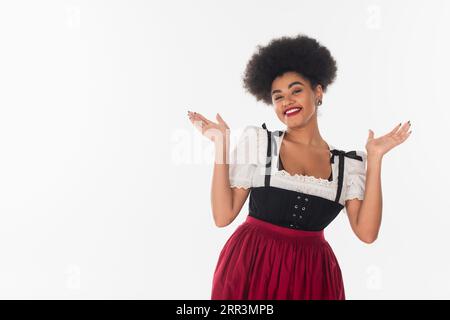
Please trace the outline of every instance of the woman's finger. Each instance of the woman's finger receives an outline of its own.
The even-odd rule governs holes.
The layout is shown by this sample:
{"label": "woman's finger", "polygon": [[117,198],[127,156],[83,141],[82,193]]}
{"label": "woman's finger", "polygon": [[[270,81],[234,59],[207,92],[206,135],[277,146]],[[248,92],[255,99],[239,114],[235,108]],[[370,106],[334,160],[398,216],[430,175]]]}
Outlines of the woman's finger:
{"label": "woman's finger", "polygon": [[387,134],[389,136],[395,134],[401,126],[401,123],[399,124],[395,127],[394,128],[392,131]]}
{"label": "woman's finger", "polygon": [[409,121],[405,123],[403,127],[402,127],[400,131],[401,131],[401,134],[403,134],[407,132],[409,130],[410,126],[410,121]]}
{"label": "woman's finger", "polygon": [[401,128],[396,132],[395,137],[399,139],[403,139],[406,134],[408,129],[410,128],[410,124],[409,122],[405,122]]}
{"label": "woman's finger", "polygon": [[203,121],[207,124],[211,123],[211,121],[206,118],[202,115],[198,113],[195,113],[195,116]]}
{"label": "woman's finger", "polygon": [[227,124],[220,115],[221,114],[217,113],[216,117],[219,123],[223,124],[224,125],[228,128],[229,128]]}
{"label": "woman's finger", "polygon": [[190,112],[188,115],[192,123],[196,123],[199,124],[206,121],[204,121],[204,120],[200,118],[198,113],[196,113]]}
{"label": "woman's finger", "polygon": [[189,117],[195,120],[203,120],[204,122],[204,119],[202,119],[200,114],[195,112],[188,112]]}

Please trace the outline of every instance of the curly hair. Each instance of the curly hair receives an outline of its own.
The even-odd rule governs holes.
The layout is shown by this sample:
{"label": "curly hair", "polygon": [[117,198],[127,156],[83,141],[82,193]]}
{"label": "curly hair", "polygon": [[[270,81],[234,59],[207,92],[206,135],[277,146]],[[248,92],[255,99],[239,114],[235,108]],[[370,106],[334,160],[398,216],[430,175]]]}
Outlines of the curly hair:
{"label": "curly hair", "polygon": [[336,78],[337,67],[336,62],[327,48],[323,46],[316,40],[305,35],[301,34],[294,37],[283,37],[271,40],[268,45],[264,46],[258,45],[257,50],[252,56],[246,67],[243,78],[243,84],[245,89],[257,99],[257,101],[262,101],[268,105],[272,105],[271,89],[272,83],[275,78],[289,71],[294,71],[298,73],[309,81],[313,90],[319,83],[322,87],[324,93],[327,88]]}

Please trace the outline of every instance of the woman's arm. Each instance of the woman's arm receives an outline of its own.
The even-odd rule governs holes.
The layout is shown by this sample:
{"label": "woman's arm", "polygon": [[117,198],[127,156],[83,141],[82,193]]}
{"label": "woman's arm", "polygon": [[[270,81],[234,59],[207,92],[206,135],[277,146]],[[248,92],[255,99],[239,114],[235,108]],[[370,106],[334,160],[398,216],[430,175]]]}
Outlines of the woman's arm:
{"label": "woman's arm", "polygon": [[216,115],[217,123],[209,120],[199,113],[188,111],[189,118],[192,123],[202,134],[213,142],[215,146],[215,160],[212,180],[211,195],[211,205],[215,224],[219,227],[224,227],[231,223],[239,213],[249,194],[250,189],[238,188],[230,188],[229,171],[229,141],[230,134],[229,127],[218,113]]}
{"label": "woman's arm", "polygon": [[382,219],[382,199],[381,176],[381,169],[382,157],[377,155],[369,154],[367,156],[367,169],[364,196],[364,200],[353,199],[346,201],[346,209],[350,222],[352,228],[354,232],[360,240],[366,243],[372,243],[377,239]]}
{"label": "woman's arm", "polygon": [[367,243],[372,243],[377,239],[382,219],[382,199],[381,176],[381,169],[382,159],[385,154],[393,148],[402,143],[409,137],[412,131],[407,132],[411,126],[410,120],[401,127],[401,123],[394,128],[391,132],[374,139],[374,132],[370,130],[366,145],[367,155],[367,169],[364,196],[364,200],[355,199],[346,201],[346,210],[353,230],[358,237],[363,241]]}
{"label": "woman's arm", "polygon": [[223,227],[232,223],[242,208],[249,194],[250,189],[238,188],[230,188],[229,171],[229,134],[226,138],[227,143],[215,143],[215,160],[212,180],[211,197],[211,203],[213,215],[216,226]]}

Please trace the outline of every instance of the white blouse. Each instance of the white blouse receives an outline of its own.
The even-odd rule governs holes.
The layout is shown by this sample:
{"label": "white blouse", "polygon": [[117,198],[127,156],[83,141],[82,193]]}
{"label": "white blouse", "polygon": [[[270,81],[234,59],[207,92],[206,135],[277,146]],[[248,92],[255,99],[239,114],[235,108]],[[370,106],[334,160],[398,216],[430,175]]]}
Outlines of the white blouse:
{"label": "white blouse", "polygon": [[[248,125],[240,136],[237,143],[230,154],[229,165],[229,174],[230,186],[241,188],[263,187],[264,185],[267,156],[267,143],[268,141],[267,132],[264,128],[252,125]],[[318,196],[335,202],[338,180],[339,157],[335,156],[332,165],[332,181],[325,179],[300,174],[290,175],[286,170],[278,170],[279,153],[282,140],[284,137],[284,133],[280,136],[274,135],[272,150],[272,159],[271,186]],[[358,198],[363,201],[364,195],[367,157],[367,153],[362,150],[356,150],[356,154],[362,157],[363,161],[347,157],[344,157],[344,175],[342,192],[339,201],[340,204],[345,205],[346,200]],[[330,144],[328,144],[331,149],[336,149]]]}

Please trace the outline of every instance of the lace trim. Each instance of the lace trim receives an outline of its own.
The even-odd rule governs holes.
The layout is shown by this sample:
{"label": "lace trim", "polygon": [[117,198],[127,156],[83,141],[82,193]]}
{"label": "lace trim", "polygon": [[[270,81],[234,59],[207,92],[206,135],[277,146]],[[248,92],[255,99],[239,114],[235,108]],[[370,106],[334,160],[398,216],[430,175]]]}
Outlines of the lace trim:
{"label": "lace trim", "polygon": [[[324,198],[334,202],[336,194],[337,188],[334,184],[333,186],[322,184],[315,178],[313,179],[309,176],[299,176],[286,179],[284,173],[276,174],[272,175],[271,185],[280,188],[285,189],[312,195]],[[342,197],[338,203],[343,204]],[[308,183],[301,183],[307,180],[308,180]],[[298,180],[302,181],[299,184]]]}
{"label": "lace trim", "polygon": [[237,180],[231,179],[230,182],[230,187],[232,187],[248,189],[252,187],[251,181],[241,180]]}
{"label": "lace trim", "polygon": [[350,195],[346,195],[345,200],[350,200],[355,199],[364,200],[364,195],[358,194],[352,194]]}
{"label": "lace trim", "polygon": [[292,175],[285,170],[284,169],[279,171],[275,171],[275,174],[278,175],[290,177],[298,181],[313,184],[317,184],[327,186],[335,185],[337,182],[332,180],[332,181],[327,180],[329,179],[317,178],[313,176],[312,176],[297,174]]}
{"label": "lace trim", "polygon": [[244,185],[236,184],[232,184],[231,183],[230,188],[238,188],[249,189],[252,187],[249,185]]}

